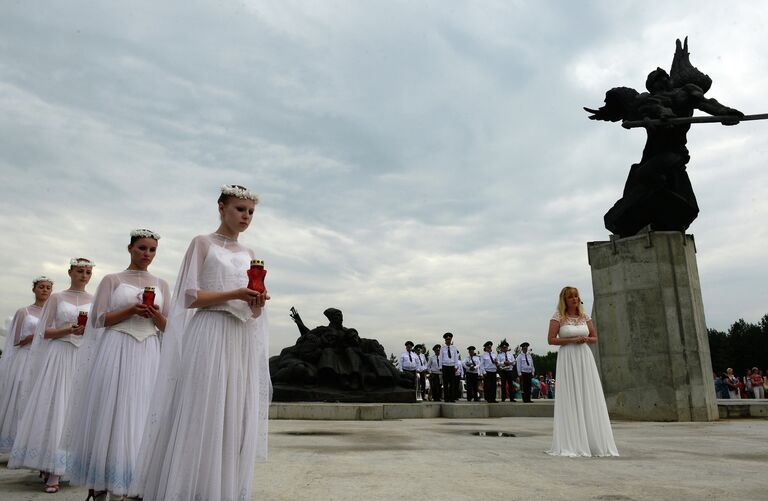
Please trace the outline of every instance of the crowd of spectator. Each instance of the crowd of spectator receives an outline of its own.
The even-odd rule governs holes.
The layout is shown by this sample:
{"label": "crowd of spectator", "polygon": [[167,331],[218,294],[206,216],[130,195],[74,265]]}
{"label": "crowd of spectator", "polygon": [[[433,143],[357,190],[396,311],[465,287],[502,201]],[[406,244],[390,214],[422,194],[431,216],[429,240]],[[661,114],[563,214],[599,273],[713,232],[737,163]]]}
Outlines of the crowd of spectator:
{"label": "crowd of spectator", "polygon": [[756,367],[746,370],[744,376],[735,376],[733,368],[727,368],[726,373],[713,373],[713,378],[716,396],[720,399],[764,399],[768,389],[768,378]]}

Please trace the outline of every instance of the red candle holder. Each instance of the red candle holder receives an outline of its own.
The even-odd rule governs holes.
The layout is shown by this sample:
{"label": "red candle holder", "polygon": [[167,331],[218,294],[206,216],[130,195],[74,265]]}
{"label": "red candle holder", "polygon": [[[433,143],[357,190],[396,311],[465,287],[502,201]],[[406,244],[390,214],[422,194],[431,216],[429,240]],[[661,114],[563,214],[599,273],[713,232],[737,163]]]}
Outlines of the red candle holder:
{"label": "red candle holder", "polygon": [[85,327],[87,324],[88,316],[88,312],[86,311],[80,311],[77,318],[77,326],[80,327]]}
{"label": "red candle holder", "polygon": [[149,307],[154,307],[155,295],[155,287],[145,287],[142,296],[142,304],[143,304]]}
{"label": "red candle holder", "polygon": [[248,279],[248,288],[255,291],[262,293],[266,291],[264,280],[267,270],[264,269],[264,260],[254,259],[251,262],[251,268],[247,271]]}

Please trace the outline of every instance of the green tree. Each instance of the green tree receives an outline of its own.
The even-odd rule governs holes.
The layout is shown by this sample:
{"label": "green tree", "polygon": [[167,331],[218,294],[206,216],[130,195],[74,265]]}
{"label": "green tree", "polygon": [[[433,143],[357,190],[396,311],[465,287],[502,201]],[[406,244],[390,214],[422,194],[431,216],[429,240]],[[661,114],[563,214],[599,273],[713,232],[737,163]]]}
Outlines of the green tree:
{"label": "green tree", "polygon": [[546,375],[550,370],[556,379],[556,373],[557,351],[550,351],[545,355],[539,355],[532,353],[532,357],[535,370],[537,375]]}
{"label": "green tree", "polygon": [[731,325],[727,332],[718,331],[714,329],[708,329],[708,336],[712,366],[714,371],[718,373],[724,372],[728,367],[733,368],[737,376],[742,376],[753,367],[758,367],[765,372],[768,368],[768,314],[765,314],[757,324],[747,322],[743,319],[739,319]]}
{"label": "green tree", "polygon": [[733,366],[733,351],[729,342],[728,333],[712,329],[708,329],[708,335],[711,357],[713,371],[719,374],[725,372],[726,368]]}

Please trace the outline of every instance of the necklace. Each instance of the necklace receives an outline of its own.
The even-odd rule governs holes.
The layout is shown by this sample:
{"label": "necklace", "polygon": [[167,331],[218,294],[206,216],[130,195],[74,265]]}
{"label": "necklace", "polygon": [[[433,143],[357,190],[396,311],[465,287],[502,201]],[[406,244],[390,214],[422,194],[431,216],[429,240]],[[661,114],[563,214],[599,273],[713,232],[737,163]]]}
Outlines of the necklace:
{"label": "necklace", "polygon": [[214,232],[213,234],[223,238],[227,240],[236,241],[237,241],[237,237],[232,237],[222,234],[218,232]]}

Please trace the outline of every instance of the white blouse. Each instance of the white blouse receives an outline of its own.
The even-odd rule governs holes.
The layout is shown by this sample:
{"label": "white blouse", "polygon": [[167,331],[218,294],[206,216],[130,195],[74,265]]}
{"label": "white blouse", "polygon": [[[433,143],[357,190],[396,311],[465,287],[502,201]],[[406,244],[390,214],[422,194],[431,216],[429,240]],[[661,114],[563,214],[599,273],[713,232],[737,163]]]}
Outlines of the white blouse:
{"label": "white blouse", "polygon": [[147,271],[133,270],[126,270],[119,273],[107,275],[102,280],[96,293],[92,309],[92,325],[97,328],[106,327],[126,334],[141,342],[152,336],[156,335],[158,331],[152,319],[134,315],[118,323],[108,326],[104,325],[107,313],[120,310],[142,302],[142,298],[145,287],[155,287],[155,293],[154,304],[159,307],[165,317],[168,313],[168,298],[170,294],[167,282],[156,277]]}

